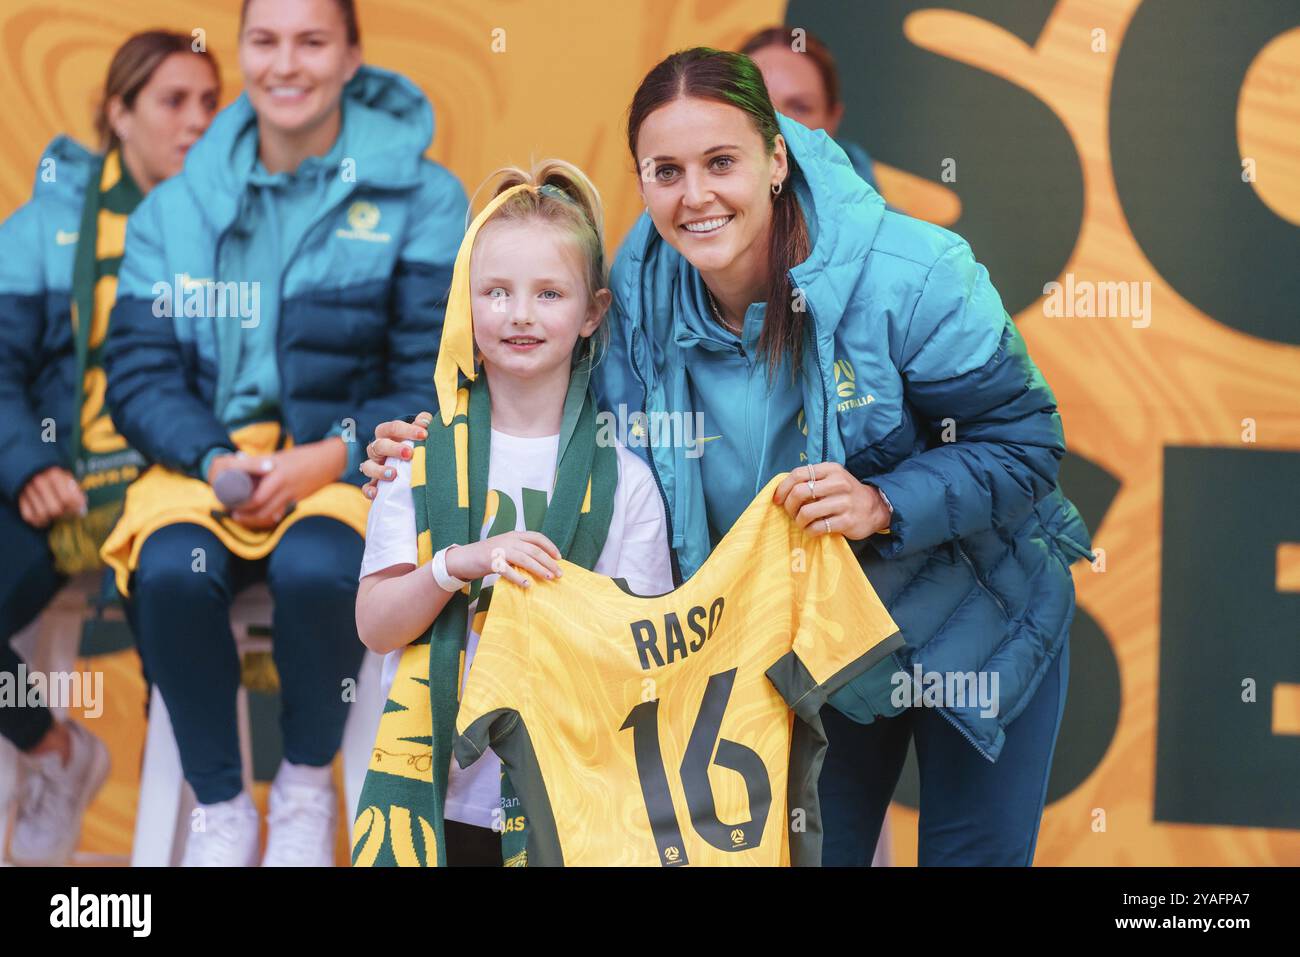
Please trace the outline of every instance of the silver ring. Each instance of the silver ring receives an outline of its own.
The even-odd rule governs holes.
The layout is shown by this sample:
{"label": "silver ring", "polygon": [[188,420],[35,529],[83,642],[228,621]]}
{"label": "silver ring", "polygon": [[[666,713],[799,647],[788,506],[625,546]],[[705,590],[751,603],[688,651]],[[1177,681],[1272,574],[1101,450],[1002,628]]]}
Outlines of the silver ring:
{"label": "silver ring", "polygon": [[806,484],[808,485],[810,492],[814,500],[820,500],[815,490],[815,479],[811,478]]}
{"label": "silver ring", "polygon": [[822,522],[823,520],[825,531],[828,535],[831,531],[831,525],[828,517],[823,517]]}

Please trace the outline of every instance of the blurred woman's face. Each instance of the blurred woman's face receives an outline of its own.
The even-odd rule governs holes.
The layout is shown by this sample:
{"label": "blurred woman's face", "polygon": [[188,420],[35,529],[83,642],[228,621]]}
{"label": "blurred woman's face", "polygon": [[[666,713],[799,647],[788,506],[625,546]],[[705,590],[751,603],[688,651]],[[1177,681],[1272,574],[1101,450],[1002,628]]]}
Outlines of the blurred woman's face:
{"label": "blurred woman's face", "polygon": [[843,103],[830,106],[822,75],[816,63],[808,54],[796,52],[783,45],[771,45],[755,52],[750,56],[761,72],[774,107],[779,112],[799,122],[810,129],[824,129],[831,136],[835,136],[843,114]]}
{"label": "blurred woman's face", "polygon": [[252,0],[246,10],[239,48],[239,58],[249,99],[263,126],[293,137],[310,133],[331,120],[339,104],[343,88],[362,63],[360,48],[349,44],[342,12],[334,0]]}
{"label": "blurred woman's face", "polygon": [[119,100],[109,103],[109,120],[120,141],[129,167],[145,193],[158,183],[180,172],[189,149],[209,126],[217,109],[219,88],[217,76],[209,59],[192,53],[175,53],[165,58],[139,92],[129,110]]}
{"label": "blurred woman's face", "polygon": [[773,153],[769,155],[749,115],[737,107],[710,100],[682,96],[656,109],[643,120],[637,135],[640,190],[652,220],[661,236],[704,275],[728,275],[742,282],[764,274],[772,214],[772,185],[784,181],[788,169],[783,137],[777,135]]}

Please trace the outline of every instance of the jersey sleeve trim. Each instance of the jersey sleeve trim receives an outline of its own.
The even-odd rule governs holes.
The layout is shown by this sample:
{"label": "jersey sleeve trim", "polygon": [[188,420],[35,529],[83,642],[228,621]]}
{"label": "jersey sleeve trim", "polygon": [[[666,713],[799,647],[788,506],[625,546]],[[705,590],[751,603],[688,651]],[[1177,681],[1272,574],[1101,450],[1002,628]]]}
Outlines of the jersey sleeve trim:
{"label": "jersey sleeve trim", "polygon": [[[476,762],[488,748],[509,735],[520,718],[518,712],[507,708],[498,708],[484,714],[476,719],[461,733],[453,740],[453,753],[461,769],[466,769]],[[500,726],[495,728],[499,719],[514,719],[505,721]]]}
{"label": "jersey sleeve trim", "polygon": [[520,802],[528,827],[527,854],[529,866],[563,866],[564,862],[554,814],[534,748],[525,722],[517,711],[503,708],[484,714],[470,724],[454,741],[454,754],[462,769],[473,763],[489,745],[500,759]]}
{"label": "jersey sleeve trim", "polygon": [[811,723],[831,695],[848,683],[905,645],[901,632],[895,633],[835,673],[820,686],[793,650],[787,653],[764,672],[776,689],[800,718]]}
{"label": "jersey sleeve trim", "polygon": [[[796,867],[821,866],[823,841],[818,785],[828,743],[820,715],[815,715],[811,721],[802,719],[794,722],[789,759],[787,785],[787,805],[791,812],[787,826],[790,865]],[[797,809],[803,812],[802,826],[795,828],[794,813]]]}

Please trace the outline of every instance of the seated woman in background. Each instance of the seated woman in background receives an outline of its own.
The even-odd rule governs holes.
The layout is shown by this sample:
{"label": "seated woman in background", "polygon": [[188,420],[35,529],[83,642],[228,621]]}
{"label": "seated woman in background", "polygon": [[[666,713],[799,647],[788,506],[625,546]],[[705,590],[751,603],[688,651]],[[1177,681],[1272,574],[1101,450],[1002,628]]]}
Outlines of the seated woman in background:
{"label": "seated woman in background", "polygon": [[[799,38],[803,48],[801,53],[794,48],[790,28],[777,26],[765,29],[755,34],[741,46],[740,52],[749,56],[759,68],[776,111],[798,121],[810,129],[824,129],[832,138],[836,137],[844,112],[844,104],[840,97],[839,76],[833,56],[824,42],[804,31]],[[836,139],[859,176],[879,192],[871,158],[863,147],[851,141]]]}
{"label": "seated woman in background", "polygon": [[[236,710],[241,665],[228,620],[232,599],[245,585],[265,580],[274,600],[272,649],[281,687],[284,760],[271,787],[265,865],[331,865],[339,803],[330,778],[364,649],[357,636],[354,609],[368,503],[359,490],[357,431],[368,436],[376,423],[432,403],[436,336],[467,207],[465,193],[450,172],[423,158],[434,134],[432,110],[421,90],[401,76],[363,65],[355,7],[351,0],[244,0],[238,43],[244,94],[218,116],[181,174],[148,198],[131,220],[108,350],[108,402],[122,432],[154,465],[129,491],[124,515],[103,549],[133,607],[132,621],[147,671],[161,692],[175,731],[183,771],[204,813],[204,828],[188,834],[185,865],[249,866],[258,862],[259,817],[243,781]],[[211,485],[226,473],[246,490],[219,503]]]}
{"label": "seated woman in background", "polygon": [[[0,226],[0,537],[6,552],[0,567],[0,668],[26,696],[26,681],[17,681],[20,662],[9,641],[46,607],[70,575],[101,568],[98,550],[120,513],[124,493],[143,461],[116,430],[104,404],[103,348],[128,216],[156,184],[180,171],[186,155],[216,114],[220,82],[217,63],[209,53],[192,51],[190,35],[151,31],[133,35],[113,54],[96,123],[102,153],[91,152],[67,136],[56,137],[44,151],[31,198]],[[10,858],[21,864],[65,864],[75,848],[84,811],[108,775],[109,758],[105,746],[81,724],[58,721],[43,707],[0,707],[0,734],[23,752],[24,783],[10,845]]]}

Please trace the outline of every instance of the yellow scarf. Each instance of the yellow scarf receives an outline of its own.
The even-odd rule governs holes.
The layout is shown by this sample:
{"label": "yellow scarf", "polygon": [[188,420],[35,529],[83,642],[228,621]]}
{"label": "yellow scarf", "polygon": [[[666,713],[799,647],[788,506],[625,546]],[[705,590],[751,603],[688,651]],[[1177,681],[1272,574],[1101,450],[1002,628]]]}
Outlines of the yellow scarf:
{"label": "yellow scarf", "polygon": [[[161,527],[181,523],[196,524],[211,531],[230,552],[240,558],[254,561],[270,554],[289,527],[301,519],[315,515],[329,516],[353,528],[358,534],[365,535],[369,502],[358,487],[340,482],[330,483],[305,498],[273,529],[250,530],[230,519],[209,484],[155,464],[127,490],[124,512],[100,552],[101,559],[114,570],[118,592],[127,597],[130,577],[137,566],[140,551],[148,536]],[[231,435],[237,449],[251,455],[268,455],[278,448],[280,424],[266,421],[244,427]]]}
{"label": "yellow scarf", "polygon": [[456,410],[456,396],[459,384],[458,372],[471,382],[476,379],[471,303],[470,262],[475,241],[480,229],[502,204],[517,193],[535,188],[521,183],[504,191],[493,199],[474,219],[460,245],[455,263],[434,377],[441,418],[444,426],[450,426]]}

